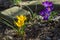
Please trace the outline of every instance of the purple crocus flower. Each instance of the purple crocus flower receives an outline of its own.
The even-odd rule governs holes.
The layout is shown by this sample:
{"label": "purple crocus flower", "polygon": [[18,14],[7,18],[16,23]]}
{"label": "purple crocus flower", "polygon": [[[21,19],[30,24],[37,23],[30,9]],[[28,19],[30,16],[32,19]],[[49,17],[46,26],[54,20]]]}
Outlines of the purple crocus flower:
{"label": "purple crocus flower", "polygon": [[53,9],[53,3],[48,1],[44,1],[46,2],[42,2],[42,5],[46,8],[44,9],[39,13],[43,18],[43,20],[48,20],[50,15],[50,13]]}
{"label": "purple crocus flower", "polygon": [[53,3],[48,1],[44,1],[46,2],[42,2],[42,4],[47,10],[52,11],[53,9]]}
{"label": "purple crocus flower", "polygon": [[49,7],[53,6],[53,3],[48,1],[44,1],[46,2],[42,2],[42,5],[45,7]]}
{"label": "purple crocus flower", "polygon": [[46,10],[51,12],[53,10],[53,6],[49,7],[45,7],[45,11]]}
{"label": "purple crocus flower", "polygon": [[43,10],[39,13],[43,18],[43,20],[48,20],[50,15],[50,11],[49,11],[45,9]]}
{"label": "purple crocus flower", "polygon": [[43,19],[44,20],[48,20],[49,17],[48,16],[44,16]]}

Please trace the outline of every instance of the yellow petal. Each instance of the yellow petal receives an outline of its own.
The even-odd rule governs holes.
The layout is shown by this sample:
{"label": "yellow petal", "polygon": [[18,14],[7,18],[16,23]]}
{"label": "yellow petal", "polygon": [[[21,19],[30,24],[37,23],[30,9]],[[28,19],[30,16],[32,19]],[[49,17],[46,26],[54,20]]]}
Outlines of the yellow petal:
{"label": "yellow petal", "polygon": [[19,28],[24,25],[24,21],[27,19],[26,16],[20,15],[21,16],[17,16],[17,23],[16,21],[14,22]]}

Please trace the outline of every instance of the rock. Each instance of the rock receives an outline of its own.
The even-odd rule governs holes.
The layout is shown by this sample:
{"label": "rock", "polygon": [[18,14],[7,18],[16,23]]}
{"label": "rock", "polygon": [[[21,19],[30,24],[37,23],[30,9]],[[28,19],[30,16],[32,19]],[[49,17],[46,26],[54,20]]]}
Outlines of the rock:
{"label": "rock", "polygon": [[[58,0],[48,0],[49,1],[51,1],[55,4],[60,4],[60,1]],[[41,3],[42,2],[46,1],[46,0],[35,0]]]}
{"label": "rock", "polygon": [[55,18],[51,20],[58,21],[59,21],[60,17],[60,16],[58,16]]}
{"label": "rock", "polygon": [[[39,4],[43,4],[41,3],[47,0],[34,0],[32,1],[24,1],[20,2],[20,5],[32,5]],[[60,1],[58,0],[49,0],[47,1],[51,1],[55,4],[60,4]]]}
{"label": "rock", "polygon": [[25,2],[20,2],[20,5],[26,5],[24,6],[31,5],[38,4],[38,2],[36,1],[27,1]]}
{"label": "rock", "polygon": [[6,29],[4,33],[5,35],[9,35],[13,36],[16,35],[16,31],[14,30],[10,30]]}
{"label": "rock", "polygon": [[13,40],[13,37],[11,36],[7,36],[9,35],[5,36],[1,39],[6,40]]}
{"label": "rock", "polygon": [[15,16],[22,14],[25,15],[30,14],[30,12],[20,8],[15,6],[15,7],[10,8],[5,10],[1,12],[3,15],[9,16],[15,18]]}
{"label": "rock", "polygon": [[51,38],[50,37],[46,37],[46,40],[51,40]]}
{"label": "rock", "polygon": [[59,38],[58,40],[60,40]]}

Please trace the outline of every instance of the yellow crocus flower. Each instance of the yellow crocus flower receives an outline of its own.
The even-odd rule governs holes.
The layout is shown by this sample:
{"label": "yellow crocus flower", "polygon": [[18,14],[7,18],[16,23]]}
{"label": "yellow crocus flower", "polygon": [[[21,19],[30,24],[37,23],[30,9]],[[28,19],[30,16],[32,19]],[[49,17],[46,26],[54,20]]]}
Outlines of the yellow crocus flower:
{"label": "yellow crocus flower", "polygon": [[14,22],[19,28],[24,25],[24,21],[27,19],[26,16],[20,15],[21,16],[17,16],[17,23],[16,21]]}
{"label": "yellow crocus flower", "polygon": [[24,26],[24,22],[14,22],[17,26],[19,29],[23,24]]}
{"label": "yellow crocus flower", "polygon": [[16,17],[18,20],[23,20],[21,21],[26,20],[26,16],[21,15]]}

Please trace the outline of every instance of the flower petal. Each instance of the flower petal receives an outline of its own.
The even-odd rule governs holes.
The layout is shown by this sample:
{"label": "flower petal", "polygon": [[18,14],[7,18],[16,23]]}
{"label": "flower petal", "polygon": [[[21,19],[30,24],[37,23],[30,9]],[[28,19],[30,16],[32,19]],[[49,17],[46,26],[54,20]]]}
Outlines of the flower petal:
{"label": "flower petal", "polygon": [[44,7],[53,6],[53,3],[48,1],[44,1],[46,2],[42,2],[42,4]]}

